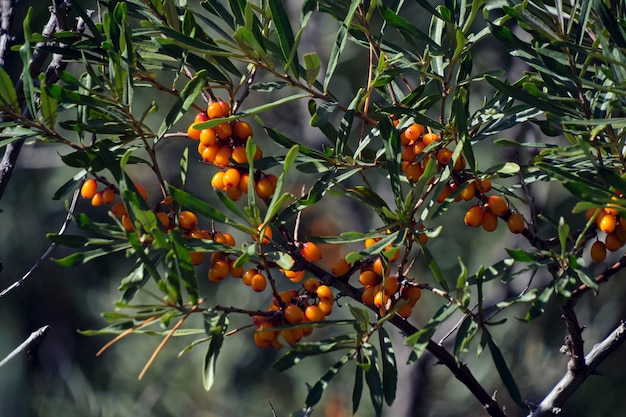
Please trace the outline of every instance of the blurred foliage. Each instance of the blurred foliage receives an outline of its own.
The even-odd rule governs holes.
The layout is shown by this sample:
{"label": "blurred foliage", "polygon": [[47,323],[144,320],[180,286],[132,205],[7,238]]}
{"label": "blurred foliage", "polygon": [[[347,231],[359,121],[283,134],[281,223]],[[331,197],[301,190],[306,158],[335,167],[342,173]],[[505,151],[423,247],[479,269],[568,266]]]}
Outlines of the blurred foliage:
{"label": "blurred foliage", "polygon": [[[37,328],[49,323],[50,334],[24,357],[5,365],[0,382],[0,409],[4,415],[129,415],[162,416],[291,415],[362,416],[478,413],[488,406],[492,415],[526,415],[566,371],[568,358],[558,352],[567,333],[560,315],[584,325],[585,352],[624,319],[620,275],[626,231],[625,162],[623,158],[626,36],[623,6],[601,0],[573,2],[405,2],[241,1],[105,1],[96,5],[55,3],[56,31],[42,31],[49,12],[37,4],[15,21],[21,36],[8,56],[22,67],[0,68],[1,148],[22,146],[18,166],[1,201],[0,280],[6,288],[26,273],[51,243],[60,247],[34,274],[0,300],[2,358]],[[611,388],[625,383],[620,367],[607,365],[602,380],[591,379],[566,405],[585,413],[620,409]],[[255,292],[229,276],[240,266],[263,276]],[[329,294],[298,282],[299,270],[334,290]],[[329,307],[334,309],[315,320],[307,307]],[[363,283],[365,272],[375,275],[380,287]],[[587,248],[602,241],[604,260]],[[307,316],[290,320],[288,306]],[[106,192],[117,205],[101,207]],[[61,225],[69,210],[72,220],[67,231]],[[572,342],[565,351],[571,354],[583,347]],[[623,351],[608,360],[621,364]],[[348,269],[336,273],[340,259]],[[380,298],[366,301],[367,290]]]}

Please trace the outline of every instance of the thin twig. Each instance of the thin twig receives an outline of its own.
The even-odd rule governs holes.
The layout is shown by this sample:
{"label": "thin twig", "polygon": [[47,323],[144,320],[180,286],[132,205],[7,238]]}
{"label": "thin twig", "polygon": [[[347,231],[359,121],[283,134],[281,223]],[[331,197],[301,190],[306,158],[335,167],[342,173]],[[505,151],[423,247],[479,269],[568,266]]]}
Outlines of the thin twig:
{"label": "thin twig", "polygon": [[[1,298],[18,287],[28,278],[47,260],[48,260],[58,245],[54,241],[44,253],[27,272],[23,276],[1,292],[0,293],[0,298]],[[57,235],[63,235],[72,219],[74,211],[76,207],[80,192],[80,186],[75,191],[66,217]]]}
{"label": "thin twig", "polygon": [[7,363],[21,352],[29,350],[37,344],[41,342],[46,335],[50,327],[49,325],[46,325],[31,333],[31,335],[21,344],[8,355],[0,362],[0,367],[4,366]]}
{"label": "thin twig", "polygon": [[579,373],[584,372],[586,367],[584,353],[584,342],[582,336],[583,328],[580,327],[574,308],[574,303],[570,301],[562,307],[563,317],[565,321],[568,334],[566,341],[566,350],[571,358],[568,367],[572,373],[576,374]]}

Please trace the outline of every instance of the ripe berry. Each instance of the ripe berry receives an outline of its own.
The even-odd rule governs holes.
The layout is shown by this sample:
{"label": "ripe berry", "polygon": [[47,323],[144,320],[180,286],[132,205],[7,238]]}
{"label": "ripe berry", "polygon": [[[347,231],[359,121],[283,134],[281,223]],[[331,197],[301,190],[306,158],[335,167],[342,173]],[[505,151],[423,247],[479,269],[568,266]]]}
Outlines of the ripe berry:
{"label": "ripe berry", "polygon": [[491,186],[491,181],[488,179],[481,179],[483,180],[478,180],[475,182],[475,186],[477,191],[484,194],[491,190],[492,184]]}
{"label": "ripe berry", "polygon": [[251,285],[252,277],[258,273],[258,270],[254,268],[250,268],[243,273],[242,277],[242,281],[245,285],[249,286]]}
{"label": "ripe berry", "polygon": [[399,282],[397,277],[387,277],[384,282],[384,290],[386,294],[390,296],[396,293],[400,287]]}
{"label": "ripe berry", "polygon": [[423,141],[416,141],[413,145],[413,152],[416,156],[420,155],[423,151],[425,149],[426,145]]}
{"label": "ripe berry", "polygon": [[[118,203],[114,205],[111,207],[111,211],[115,216],[119,218],[120,217],[124,214],[127,214],[127,212],[123,202],[118,202]],[[159,217],[158,214],[160,213],[157,213],[157,217]]]}
{"label": "ripe berry", "polygon": [[236,146],[232,151],[231,157],[236,163],[240,164],[244,164],[248,162],[246,152],[244,147],[242,146]]}
{"label": "ripe berry", "polygon": [[593,261],[598,263],[603,261],[606,257],[606,249],[607,249],[604,243],[603,242],[598,240],[593,243],[590,249],[590,256]]}
{"label": "ripe berry", "polygon": [[230,139],[233,133],[233,130],[231,124],[227,122],[225,122],[218,125],[213,128],[214,129],[216,134],[219,139],[224,140]]}
{"label": "ripe berry", "polygon": [[202,264],[205,258],[205,253],[203,252],[191,252],[189,253],[192,264],[195,266]]}
{"label": "ripe berry", "polygon": [[265,290],[267,284],[267,280],[265,276],[259,273],[257,273],[252,277],[251,282],[251,288],[256,292],[261,292]]}
{"label": "ripe berry", "polygon": [[196,129],[192,126],[194,126],[193,124],[189,126],[187,130],[187,135],[189,138],[190,139],[195,140],[199,140],[200,138],[201,130]]}
{"label": "ripe berry", "polygon": [[234,168],[229,168],[224,172],[223,177],[223,186],[227,188],[233,187],[237,187],[238,188],[240,180],[241,175],[238,169]]}
{"label": "ripe berry", "polygon": [[217,142],[217,135],[214,129],[212,128],[207,128],[209,129],[204,129],[201,131],[199,139],[201,143],[205,146],[212,146],[216,144]]}
{"label": "ripe berry", "polygon": [[436,157],[438,161],[441,165],[448,165],[452,160],[452,151],[446,148],[442,148],[437,151]]}
{"label": "ripe berry", "polygon": [[198,219],[194,213],[190,211],[180,211],[178,222],[180,227],[187,230],[192,230],[196,228],[198,223]]}
{"label": "ripe berry", "polygon": [[112,204],[115,200],[115,193],[113,189],[111,188],[106,188],[106,189],[102,191],[102,203],[107,204]]}
{"label": "ripe berry", "polygon": [[123,228],[128,231],[132,231],[134,229],[132,221],[128,215],[126,214],[125,214],[120,218]]}
{"label": "ripe berry", "polygon": [[272,237],[272,230],[269,226],[265,227],[264,226],[266,225],[262,224],[258,226],[258,230],[261,234],[263,236],[260,236],[262,241],[262,244],[267,244],[271,241]]}
{"label": "ripe berry", "polygon": [[303,335],[302,329],[298,328],[294,328],[292,329],[284,329],[280,331],[280,334],[285,341],[285,342],[291,346],[293,346],[297,343],[302,339]]}
{"label": "ripe berry", "polygon": [[450,195],[452,191],[452,189],[449,183],[446,183],[438,196],[437,195],[436,201],[439,203],[443,203]]}
{"label": "ripe berry", "polygon": [[464,219],[465,224],[471,227],[477,227],[481,225],[484,214],[483,208],[478,205],[473,205],[466,213]]}
{"label": "ripe berry", "polygon": [[380,308],[384,306],[389,298],[383,291],[379,289],[375,294],[374,297],[374,304],[375,306]]}
{"label": "ripe berry", "polygon": [[512,213],[509,217],[507,221],[507,224],[509,229],[512,233],[517,234],[522,233],[525,228],[524,220],[523,219],[521,215],[517,213]]}
{"label": "ripe berry", "polygon": [[287,321],[291,324],[296,324],[301,323],[304,317],[304,314],[300,308],[298,306],[291,304],[286,307],[284,311],[284,316]]}
{"label": "ripe berry", "polygon": [[397,310],[397,314],[401,317],[405,319],[409,318],[411,316],[412,312],[412,307],[410,303],[406,302]]}
{"label": "ripe berry", "polygon": [[232,149],[229,145],[225,145],[220,147],[215,156],[213,163],[217,166],[221,168],[226,167],[230,162],[230,158],[232,154]]}
{"label": "ripe berry", "polygon": [[497,228],[498,222],[498,218],[495,214],[490,211],[486,211],[483,213],[483,217],[481,223],[482,226],[485,231],[490,232],[495,231]]}
{"label": "ripe berry", "polygon": [[608,234],[613,232],[617,226],[617,222],[615,216],[605,213],[607,212],[601,211],[597,218],[597,227],[602,231]]}
{"label": "ripe berry", "polygon": [[331,272],[336,276],[341,276],[345,275],[349,272],[351,267],[349,263],[343,258],[334,263],[331,270]]}
{"label": "ripe berry", "polygon": [[147,190],[141,185],[135,185],[135,187],[138,193],[139,193],[143,200],[147,200],[148,196]]}
{"label": "ripe berry", "polygon": [[415,183],[419,180],[423,173],[423,168],[421,162],[416,162],[414,163],[407,163],[403,171],[408,180]]}
{"label": "ripe berry", "polygon": [[224,109],[221,104],[222,100],[218,100],[220,101],[216,101],[210,102],[207,108],[207,114],[210,119],[214,119],[228,116],[228,112],[225,112]]}
{"label": "ripe berry", "polygon": [[91,200],[91,205],[95,207],[99,206],[103,204],[103,196],[102,192],[96,192],[93,196]]}
{"label": "ripe berry", "polygon": [[310,242],[306,242],[301,246],[300,251],[301,255],[309,262],[314,262],[319,261],[322,257],[322,253],[320,249],[314,243]]}
{"label": "ripe berry", "polygon": [[466,184],[462,190],[459,195],[464,201],[468,201],[474,198],[476,189],[475,186],[474,182],[471,182]]}
{"label": "ripe berry", "polygon": [[305,315],[309,322],[318,322],[324,320],[325,316],[324,312],[316,305],[310,305],[306,308],[305,313]]}
{"label": "ripe berry", "polygon": [[410,142],[415,142],[424,132],[424,126],[420,124],[416,123],[414,123],[408,127],[404,132],[404,134],[409,141]]}
{"label": "ripe berry", "polygon": [[330,315],[332,312],[333,305],[333,301],[329,300],[322,299],[317,304],[320,309],[324,314],[326,316]]}
{"label": "ripe berry", "polygon": [[82,197],[86,199],[90,199],[93,198],[97,191],[97,187],[98,187],[97,183],[95,179],[88,179],[86,180],[85,180],[81,188],[80,192]]}
{"label": "ripe berry", "polygon": [[205,147],[204,148],[201,154],[201,156],[204,162],[209,163],[213,163],[215,160],[217,154],[221,148],[217,143],[216,145]]}
{"label": "ripe berry", "polygon": [[321,299],[333,301],[334,300],[334,296],[330,288],[326,285],[321,285],[317,288],[316,292],[317,296]]}
{"label": "ripe berry", "polygon": [[311,293],[316,293],[316,292],[320,285],[319,280],[315,278],[308,278],[303,282],[303,286],[305,290]]}
{"label": "ripe berry", "polygon": [[407,146],[402,149],[401,154],[401,160],[404,161],[410,162],[410,163],[414,161],[416,157],[416,155],[413,151],[413,147],[409,146]]}
{"label": "ripe berry", "polygon": [[273,189],[272,185],[271,180],[266,177],[264,177],[260,179],[259,180],[256,184],[255,190],[258,196],[263,199],[269,198],[273,193]]}
{"label": "ripe berry", "polygon": [[423,144],[427,146],[432,143],[439,140],[439,136],[435,133],[431,132],[423,135],[422,140]]}
{"label": "ripe berry", "polygon": [[371,270],[366,270],[362,272],[361,272],[359,276],[359,282],[364,286],[372,286],[378,284],[381,280],[380,276],[373,271]]}
{"label": "ripe berry", "polygon": [[409,286],[403,290],[402,297],[408,300],[413,306],[421,297],[422,291],[420,287],[414,286]]}
{"label": "ripe berry", "polygon": [[223,181],[224,175],[224,171],[217,171],[213,176],[211,181],[211,185],[214,189],[218,189],[222,190],[224,187],[224,179]]}
{"label": "ripe berry", "polygon": [[247,142],[248,138],[252,136],[253,132],[251,126],[246,122],[241,120],[237,120],[234,125],[234,132],[235,138],[241,142]]}
{"label": "ripe berry", "polygon": [[502,198],[498,196],[490,196],[487,203],[490,211],[497,216],[504,216],[508,212],[509,206],[507,201]]}
{"label": "ripe berry", "polygon": [[372,286],[366,286],[363,291],[361,297],[362,302],[367,305],[373,305],[374,303],[374,297],[376,293],[379,290],[377,290],[375,285],[370,285]]}
{"label": "ripe berry", "polygon": [[606,235],[605,242],[606,249],[611,251],[612,252],[616,251],[621,248],[624,244],[620,240],[615,232],[613,232]]}
{"label": "ripe berry", "polygon": [[282,270],[282,271],[287,278],[292,282],[296,283],[302,281],[305,275],[305,271],[303,270],[298,271]]}

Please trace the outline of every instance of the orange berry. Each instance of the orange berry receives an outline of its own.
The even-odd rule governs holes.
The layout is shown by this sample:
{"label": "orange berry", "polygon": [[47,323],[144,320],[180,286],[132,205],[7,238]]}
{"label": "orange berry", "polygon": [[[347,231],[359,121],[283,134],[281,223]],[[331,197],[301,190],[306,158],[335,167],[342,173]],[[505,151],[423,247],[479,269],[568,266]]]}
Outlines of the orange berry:
{"label": "orange berry", "polygon": [[418,181],[421,177],[423,173],[423,168],[421,162],[416,162],[414,163],[408,163],[403,171],[408,180],[414,182],[414,183]]}
{"label": "orange berry", "polygon": [[99,206],[103,204],[103,196],[102,192],[97,192],[92,196],[91,201],[91,205],[95,207]]}
{"label": "orange berry", "polygon": [[277,336],[277,331],[271,331],[274,327],[274,325],[268,321],[264,321],[257,326],[257,331],[254,336],[255,344],[260,347],[268,347],[273,345],[273,343]]}
{"label": "orange berry", "polygon": [[[117,203],[111,207],[111,211],[116,217],[120,217],[124,214],[127,214],[127,212],[123,202],[119,202]],[[157,216],[158,218],[158,214],[157,212]]]}
{"label": "orange berry", "polygon": [[212,270],[214,274],[220,281],[228,277],[230,271],[230,267],[227,259],[225,258],[216,261],[210,266],[209,274]]}
{"label": "orange berry", "polygon": [[258,226],[258,231],[262,233],[262,242],[263,244],[267,244],[271,241],[272,237],[272,230],[269,226],[265,227],[264,226],[263,224],[262,224]]}
{"label": "orange berry", "polygon": [[241,142],[246,142],[250,136],[251,137],[253,133],[252,128],[247,122],[241,120],[237,120],[234,125],[234,134],[235,138]]}
{"label": "orange berry", "polygon": [[147,190],[141,185],[135,185],[135,187],[138,193],[139,193],[143,200],[147,200],[148,196]]}
{"label": "orange berry", "polygon": [[245,285],[250,286],[252,281],[252,277],[258,273],[258,270],[254,268],[250,268],[243,273],[242,277],[242,281]]}
{"label": "orange berry", "polygon": [[362,272],[361,272],[359,276],[359,281],[362,285],[367,286],[372,286],[377,284],[381,281],[381,277],[373,271],[371,270],[366,270]]}
{"label": "orange berry", "polygon": [[349,273],[351,266],[343,257],[333,264],[331,271],[335,276],[343,276]]}
{"label": "orange berry", "polygon": [[624,244],[618,237],[616,233],[614,232],[607,234],[607,235],[605,239],[605,243],[606,249],[607,249],[613,252],[616,251],[621,248]]}
{"label": "orange berry", "polygon": [[121,216],[121,222],[124,229],[128,231],[132,231],[134,229],[132,221],[128,215],[126,214],[125,214]]}
{"label": "orange berry", "polygon": [[466,164],[466,160],[465,159],[461,154],[454,163],[453,167],[453,171],[457,171],[455,172],[461,171],[465,168]]}
{"label": "orange berry", "polygon": [[465,224],[471,227],[477,227],[481,225],[484,214],[483,208],[478,205],[473,205],[466,213],[464,219]]}
{"label": "orange berry", "polygon": [[224,241],[223,243],[227,245],[232,247],[236,246],[236,242],[234,238],[231,234],[228,233],[224,233],[222,234]]}
{"label": "orange berry", "polygon": [[212,146],[216,144],[218,140],[217,137],[216,131],[212,128],[207,128],[209,129],[205,129],[201,130],[200,136],[199,139],[201,143],[205,146]]}
{"label": "orange berry", "polygon": [[272,185],[271,180],[266,177],[264,177],[260,179],[259,180],[256,184],[255,190],[258,196],[263,199],[269,198],[273,193],[273,189]]}
{"label": "orange berry", "polygon": [[316,292],[317,296],[321,299],[328,300],[334,300],[334,296],[330,288],[326,285],[321,285],[317,288]]}
{"label": "orange berry", "polygon": [[224,103],[221,99],[217,101],[210,102],[207,108],[207,114],[210,119],[214,119],[218,118],[227,117],[230,110],[226,111],[225,110],[221,103]]}
{"label": "orange berry", "polygon": [[218,138],[222,140],[227,140],[231,138],[233,131],[231,124],[227,122],[225,122],[213,127],[214,130]]}
{"label": "orange berry", "polygon": [[224,172],[223,177],[223,185],[227,188],[234,187],[238,188],[240,181],[241,175],[238,169],[234,168],[229,168]]}
{"label": "orange berry", "polygon": [[201,130],[193,128],[194,124],[192,124],[188,127],[187,131],[187,135],[189,139],[195,140],[199,140],[200,138]]}
{"label": "orange berry", "polygon": [[443,165],[448,165],[452,160],[452,151],[446,148],[442,148],[437,151],[436,157],[439,163]]}
{"label": "orange berry", "polygon": [[94,197],[94,196],[97,192],[97,189],[98,185],[96,180],[94,179],[86,179],[81,187],[81,188],[80,192],[82,197],[86,199],[90,199]]}
{"label": "orange berry", "polygon": [[311,293],[316,293],[320,285],[319,280],[315,278],[308,278],[302,284],[306,291],[310,292]]}
{"label": "orange berry", "polygon": [[414,286],[409,286],[404,289],[402,295],[403,298],[409,300],[409,301],[413,306],[421,297],[422,291],[420,287]]}
{"label": "orange berry", "polygon": [[224,171],[217,171],[213,176],[211,182],[211,186],[215,189],[219,189],[221,190],[225,188],[224,185]]}
{"label": "orange berry", "polygon": [[516,213],[512,213],[509,217],[507,221],[507,224],[509,229],[512,233],[517,234],[522,233],[525,228],[525,226],[523,218],[520,214]]}
{"label": "orange berry", "polygon": [[230,164],[230,158],[232,154],[232,149],[229,145],[225,145],[220,147],[215,156],[213,163],[217,166],[221,168],[225,167]]}
{"label": "orange berry", "polygon": [[115,200],[115,193],[113,189],[111,188],[107,188],[102,191],[102,203],[105,204],[112,204]]}
{"label": "orange berry", "polygon": [[305,275],[305,271],[303,270],[297,271],[283,270],[284,275],[292,282],[296,283],[302,281]]}
{"label": "orange berry", "polygon": [[412,312],[412,307],[410,303],[406,302],[397,310],[397,314],[401,317],[405,319],[406,319],[411,316]]}
{"label": "orange berry", "polygon": [[475,186],[474,182],[468,182],[470,183],[466,183],[466,184],[462,190],[459,195],[464,201],[468,201],[474,198],[476,189]]}
{"label": "orange berry", "polygon": [[385,273],[387,277],[390,273],[390,268],[385,269],[381,258],[377,257],[374,261],[372,265],[372,269],[375,273],[381,277],[382,277]]}
{"label": "orange berry", "polygon": [[203,252],[191,252],[189,253],[192,264],[195,266],[202,264],[205,258],[205,253]]}
{"label": "orange berry", "polygon": [[316,305],[308,305],[305,311],[305,315],[309,322],[318,322],[324,320],[325,316],[324,312]]}
{"label": "orange berry", "polygon": [[198,220],[196,216],[193,212],[189,211],[181,211],[179,215],[178,222],[180,227],[187,230],[192,230],[196,228],[198,224]]}
{"label": "orange berry", "polygon": [[602,241],[596,240],[592,245],[590,249],[590,255],[591,259],[595,262],[603,262],[606,257],[606,251],[607,249],[605,245]]}
{"label": "orange berry", "polygon": [[234,265],[235,261],[234,259],[228,261],[229,267],[229,274],[234,277],[237,278],[241,278],[243,275],[244,271],[244,267],[242,266],[236,266]]}
{"label": "orange berry", "polygon": [[284,311],[284,316],[287,321],[291,324],[297,324],[303,321],[304,315],[303,311],[299,307],[295,305],[291,304],[286,307]]}
{"label": "orange berry", "polygon": [[413,123],[403,132],[406,137],[409,141],[410,142],[414,142],[421,137],[425,130],[423,125],[417,123]]}
{"label": "orange berry", "polygon": [[386,294],[390,296],[396,293],[398,290],[400,286],[399,282],[397,277],[387,277],[384,282],[384,290]]}
{"label": "orange berry", "polygon": [[197,113],[194,119],[194,123],[199,123],[204,122],[209,120],[209,119],[206,113],[202,112],[198,113]]}
{"label": "orange berry", "polygon": [[439,140],[439,136],[435,133],[431,132],[423,135],[422,140],[423,143],[427,146],[432,143]]}
{"label": "orange berry", "polygon": [[214,162],[217,155],[217,154],[221,148],[218,144],[212,146],[204,147],[201,153],[201,156],[204,162],[210,163]]}
{"label": "orange berry", "polygon": [[241,197],[242,195],[242,191],[238,186],[236,187],[231,187],[226,189],[226,193],[230,200],[234,201],[238,201]]}
{"label": "orange berry", "polygon": [[509,206],[507,201],[501,197],[497,196],[490,196],[487,203],[490,211],[497,216],[503,216],[509,211]]}
{"label": "orange berry", "polygon": [[302,329],[298,328],[294,328],[292,329],[285,329],[280,331],[280,335],[282,336],[286,343],[290,345],[291,346],[293,346],[302,339],[303,335]]}
{"label": "orange berry", "polygon": [[330,315],[332,313],[333,305],[333,301],[331,300],[322,299],[317,304],[320,309],[324,314],[326,316]]}
{"label": "orange berry", "polygon": [[[249,174],[247,173],[242,173],[240,177],[240,180],[239,187],[242,191],[242,192],[247,194],[248,192]],[[257,184],[253,184],[253,189],[255,189]]]}
{"label": "orange berry", "polygon": [[314,262],[319,261],[322,257],[322,253],[320,249],[312,242],[305,242],[300,248],[300,252],[304,259],[310,262]]}
{"label": "orange berry", "polygon": [[481,223],[482,226],[485,231],[490,232],[495,231],[497,228],[498,222],[498,218],[495,214],[490,211],[486,211],[483,213],[483,217]]}
{"label": "orange berry", "polygon": [[374,244],[381,239],[375,238],[367,238],[364,242],[364,246],[366,249],[373,245]]}
{"label": "orange berry", "polygon": [[377,291],[375,284],[370,286],[366,286],[363,290],[361,297],[362,302],[367,305],[373,305],[374,303],[374,297]]}
{"label": "orange berry", "polygon": [[236,146],[232,151],[231,157],[236,163],[240,164],[244,164],[248,162],[246,152],[244,147],[242,146]]}
{"label": "orange berry", "polygon": [[484,194],[491,190],[492,187],[491,182],[489,179],[484,179],[480,180],[475,181],[475,187],[477,191]]}
{"label": "orange berry", "polygon": [[374,302],[373,302],[375,306],[380,308],[384,306],[385,305],[387,300],[389,299],[383,291],[379,289],[375,294],[374,297]]}
{"label": "orange berry", "polygon": [[413,146],[407,146],[402,149],[401,154],[401,159],[402,161],[406,161],[410,163],[414,161],[416,157],[416,155],[413,150]]}
{"label": "orange berry", "polygon": [[264,291],[267,285],[267,280],[265,276],[259,273],[257,273],[252,277],[251,282],[251,288],[256,292],[260,292]]}
{"label": "orange berry", "polygon": [[452,191],[452,189],[449,183],[446,183],[438,196],[437,195],[436,201],[439,203],[443,203],[450,195]]}
{"label": "orange berry", "polygon": [[597,227],[602,231],[608,234],[613,232],[617,225],[617,221],[614,215],[607,214],[601,211],[597,218]]}
{"label": "orange berry", "polygon": [[423,141],[419,140],[421,141],[416,141],[413,145],[413,153],[417,156],[419,156],[423,151],[426,147],[426,145]]}
{"label": "orange berry", "polygon": [[585,219],[588,221],[594,216],[599,209],[595,208],[590,208],[586,210],[585,215]]}

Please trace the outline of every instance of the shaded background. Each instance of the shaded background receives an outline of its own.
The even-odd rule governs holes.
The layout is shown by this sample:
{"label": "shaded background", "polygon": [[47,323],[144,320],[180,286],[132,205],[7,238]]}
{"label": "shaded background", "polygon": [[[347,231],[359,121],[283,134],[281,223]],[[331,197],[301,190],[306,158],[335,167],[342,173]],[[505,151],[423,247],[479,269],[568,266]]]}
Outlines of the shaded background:
{"label": "shaded background", "polygon": [[[111,337],[83,337],[76,331],[106,326],[99,313],[113,310],[120,278],[127,274],[132,264],[121,255],[75,268],[61,268],[49,260],[19,288],[0,300],[0,358],[4,357],[39,327],[50,324],[49,333],[40,345],[0,369],[0,416],[184,416],[189,417],[272,416],[272,405],[278,417],[283,417],[304,405],[307,389],[340,357],[331,355],[306,359],[298,366],[281,374],[268,368],[283,352],[255,348],[250,330],[229,337],[219,359],[216,386],[207,394],[201,384],[202,345],[177,359],[177,353],[194,339],[177,337],[170,341],[141,382],[136,378],[161,339],[143,335],[130,335],[98,357],[94,355]],[[68,150],[45,144],[28,144],[23,150],[9,188],[0,202],[0,287],[5,288],[22,276],[50,245],[44,234],[57,232],[66,215],[66,202],[51,200],[55,190],[76,172],[62,165],[58,155]],[[566,332],[557,307],[552,305],[544,315],[529,325],[517,319],[525,314],[527,305],[507,310],[508,323],[492,329],[526,399],[538,402],[562,375],[568,359],[558,352]],[[400,375],[396,404],[385,416],[433,416],[484,415],[482,408],[450,374],[427,354],[417,364],[405,365],[409,352],[394,329],[389,328],[396,343]],[[509,234],[502,224],[494,234],[464,227],[462,218],[470,203],[458,203],[448,214],[430,225],[443,224],[443,234],[427,244],[451,280],[455,279],[459,270],[457,259],[460,255],[472,274],[482,264],[487,265],[505,257],[504,247],[524,246],[523,238]],[[626,351],[623,347],[600,367],[603,376],[590,378],[566,405],[566,416],[623,416],[620,393],[626,385],[626,374],[623,369]],[[577,305],[587,349],[606,335],[625,316],[623,272],[602,288],[599,296],[585,295]],[[321,203],[304,212],[301,235],[327,235],[349,230],[364,231],[379,225],[378,220],[349,200],[327,195]],[[164,143],[159,154],[167,181],[177,183],[178,159],[185,147],[190,147],[189,191],[211,199],[210,179],[216,169],[200,163],[193,143],[181,137]],[[324,140],[309,124],[305,101],[285,110],[262,114],[264,122],[313,147],[320,147]],[[350,46],[331,87],[345,103],[366,80],[367,52]],[[330,385],[313,416],[341,417],[350,415],[353,369],[349,365]],[[553,218],[563,215],[573,228],[583,225],[581,219],[570,212],[575,202],[556,184],[542,184],[531,187],[540,211]],[[259,296],[232,279],[213,286],[201,279],[203,292],[224,305],[265,306],[270,294]],[[464,358],[480,382],[506,406],[510,416],[525,415],[508,398],[487,353],[476,359],[473,353]],[[325,16],[316,16],[304,35],[302,51],[314,51],[327,58],[338,24]],[[475,48],[475,73],[494,63],[509,70],[512,79],[524,70],[496,45],[488,41]],[[485,141],[476,151],[483,169],[505,158],[517,158],[523,164],[533,155],[509,149],[496,149]],[[522,277],[508,287],[494,281],[485,290],[486,297],[495,302],[521,291],[529,277]],[[423,325],[440,305],[440,299],[425,293],[410,321],[417,326]],[[156,127],[167,110],[167,102],[155,91],[143,91],[137,100],[159,100],[160,113],[151,118]],[[154,181],[146,171],[131,171],[132,179],[145,185],[154,201],[158,200]],[[328,266],[353,248],[325,247],[323,265]],[[107,220],[104,210],[92,208],[87,201],[80,201],[77,212],[85,212],[93,219]],[[539,141],[537,132],[531,127],[510,132],[509,138]],[[47,5],[37,3],[33,29],[38,32],[47,19]],[[294,194],[312,178],[294,170],[289,179]],[[267,155],[278,151],[255,126],[255,138]],[[266,94],[252,93],[244,105],[249,108],[272,98]],[[435,281],[422,263],[414,272],[422,283]],[[406,14],[426,28],[428,17],[418,8]],[[358,416],[372,416],[368,395],[364,392]],[[475,101],[478,106],[489,88],[477,85]],[[382,196],[386,179],[375,172],[369,180],[380,183]],[[183,132],[193,118],[191,114],[176,127]],[[456,322],[453,318],[434,339],[439,339]],[[20,22],[28,2],[22,2],[15,22]],[[299,12],[299,1],[289,5],[295,17]],[[320,338],[333,333],[330,329],[315,332]],[[231,329],[247,321],[232,318]],[[332,318],[345,317],[345,313],[336,308]],[[198,268],[199,277],[206,276],[207,265]],[[71,253],[60,247],[54,258]],[[21,71],[17,62],[7,70]],[[244,237],[233,232],[239,243]],[[540,273],[534,280],[546,280]]]}

